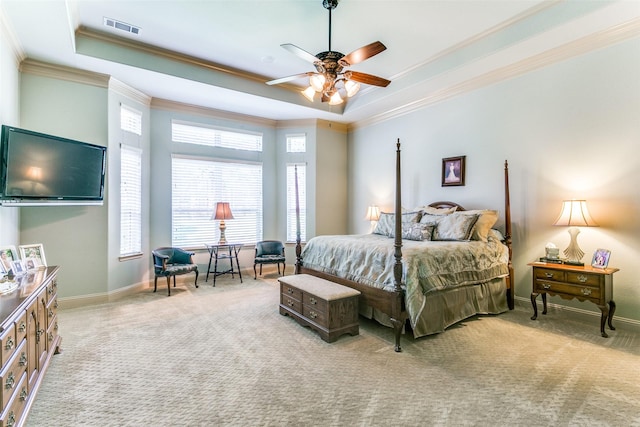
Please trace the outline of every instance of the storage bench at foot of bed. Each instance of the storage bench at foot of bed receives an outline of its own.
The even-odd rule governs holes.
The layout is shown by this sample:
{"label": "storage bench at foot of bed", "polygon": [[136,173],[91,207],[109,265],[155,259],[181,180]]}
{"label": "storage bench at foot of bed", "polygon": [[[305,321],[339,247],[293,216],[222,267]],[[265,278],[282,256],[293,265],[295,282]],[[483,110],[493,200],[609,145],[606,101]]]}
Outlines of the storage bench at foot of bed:
{"label": "storage bench at foot of bed", "polygon": [[333,342],[340,336],[347,333],[353,335],[359,335],[358,312],[358,301],[359,291],[313,276],[305,274],[284,276],[279,279],[281,291],[279,309],[280,314],[292,316],[300,325],[308,326],[319,333],[322,339],[327,342]]}

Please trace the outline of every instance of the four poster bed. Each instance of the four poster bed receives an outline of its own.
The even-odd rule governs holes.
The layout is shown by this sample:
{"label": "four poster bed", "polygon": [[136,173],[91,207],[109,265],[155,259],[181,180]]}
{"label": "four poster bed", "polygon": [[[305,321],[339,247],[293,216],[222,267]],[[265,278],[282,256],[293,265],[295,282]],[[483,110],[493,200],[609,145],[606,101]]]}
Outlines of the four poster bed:
{"label": "four poster bed", "polygon": [[319,236],[309,240],[302,251],[299,229],[299,205],[296,206],[298,229],[296,245],[296,274],[310,274],[360,291],[360,313],[395,329],[395,351],[401,351],[400,338],[407,320],[415,337],[441,332],[448,326],[476,314],[497,314],[513,308],[514,301],[509,190],[507,161],[504,168],[505,228],[504,235],[491,227],[497,222],[497,210],[478,210],[468,211],[454,202],[437,202],[409,213],[402,212],[401,193],[400,141],[398,139],[396,154],[396,197],[394,214],[382,214],[374,233],[365,235],[333,236]]}

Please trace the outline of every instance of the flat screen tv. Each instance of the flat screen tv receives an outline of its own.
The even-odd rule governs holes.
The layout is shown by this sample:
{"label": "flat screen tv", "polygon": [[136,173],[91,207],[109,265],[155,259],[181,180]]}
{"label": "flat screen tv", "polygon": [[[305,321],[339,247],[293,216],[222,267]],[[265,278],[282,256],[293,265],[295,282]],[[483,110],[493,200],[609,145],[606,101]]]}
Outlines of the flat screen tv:
{"label": "flat screen tv", "polygon": [[99,205],[103,204],[106,161],[106,147],[3,125],[0,143],[0,203],[7,206],[62,205]]}

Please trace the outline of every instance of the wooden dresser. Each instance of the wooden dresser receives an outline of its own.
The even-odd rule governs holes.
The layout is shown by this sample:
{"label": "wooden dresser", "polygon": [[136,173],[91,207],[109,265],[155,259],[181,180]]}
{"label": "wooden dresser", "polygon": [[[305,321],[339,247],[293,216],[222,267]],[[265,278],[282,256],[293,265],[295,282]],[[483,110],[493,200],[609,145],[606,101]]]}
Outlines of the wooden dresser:
{"label": "wooden dresser", "polygon": [[542,314],[547,314],[547,294],[557,295],[564,299],[571,299],[575,298],[581,301],[589,301],[597,305],[601,312],[601,337],[609,337],[605,331],[605,322],[611,330],[615,330],[612,324],[612,320],[616,307],[613,297],[613,274],[620,270],[616,268],[594,268],[590,266],[577,266],[539,262],[527,264],[533,267],[531,302],[535,314],[530,318],[535,321],[538,313],[536,301],[538,294],[542,294],[543,308]]}
{"label": "wooden dresser", "polygon": [[359,335],[358,304],[359,291],[307,274],[297,274],[283,277],[279,279],[280,285],[280,303],[279,314],[292,316],[300,325],[308,326],[318,332],[323,340],[333,343],[341,334]]}
{"label": "wooden dresser", "polygon": [[0,427],[9,427],[22,426],[25,422],[27,414],[34,401],[35,395],[53,354],[58,353],[61,338],[58,334],[57,304],[57,284],[56,277],[59,267],[46,267],[46,268],[27,273],[22,277],[15,279],[16,289],[0,295],[0,336],[1,340],[0,359],[1,366],[0,371]]}

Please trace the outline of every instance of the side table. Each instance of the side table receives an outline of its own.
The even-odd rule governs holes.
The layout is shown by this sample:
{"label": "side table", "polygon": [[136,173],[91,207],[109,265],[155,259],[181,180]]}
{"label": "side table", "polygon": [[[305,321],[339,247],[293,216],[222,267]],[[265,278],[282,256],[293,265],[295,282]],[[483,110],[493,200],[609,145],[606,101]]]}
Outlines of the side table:
{"label": "side table", "polygon": [[[209,274],[213,273],[213,286],[215,286],[215,282],[217,277],[224,274],[231,273],[233,279],[235,272],[234,267],[234,259],[236,264],[238,274],[242,284],[242,278],[238,258],[238,254],[242,248],[242,244],[232,243],[226,243],[222,244],[218,243],[219,244],[205,244],[209,252],[210,256],[208,265],[207,274],[205,282],[208,281]],[[230,263],[230,269],[219,271],[219,260],[223,260],[228,259]],[[211,268],[212,260],[214,264],[213,271]]]}
{"label": "side table", "polygon": [[602,337],[609,337],[605,331],[605,322],[611,330],[615,330],[612,324],[612,320],[616,307],[613,297],[613,274],[620,270],[616,268],[596,268],[589,266],[577,266],[540,262],[528,263],[533,269],[531,301],[534,313],[530,320],[536,320],[538,314],[536,300],[538,294],[542,294],[543,308],[542,314],[547,314],[547,293],[569,300],[575,298],[581,301],[589,301],[597,305],[601,312],[601,325],[600,329]]}

